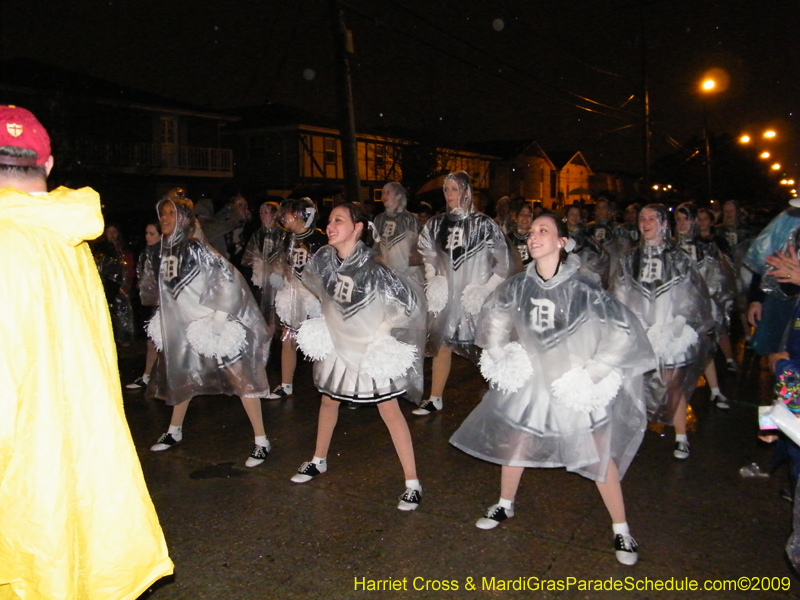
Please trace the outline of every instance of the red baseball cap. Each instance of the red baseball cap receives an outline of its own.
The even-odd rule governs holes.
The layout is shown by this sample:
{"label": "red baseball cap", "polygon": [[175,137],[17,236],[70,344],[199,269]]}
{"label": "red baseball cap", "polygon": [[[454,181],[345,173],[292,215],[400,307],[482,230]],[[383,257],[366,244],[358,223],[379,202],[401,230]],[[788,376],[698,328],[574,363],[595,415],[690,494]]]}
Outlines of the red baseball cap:
{"label": "red baseball cap", "polygon": [[32,150],[37,153],[37,159],[7,156],[0,154],[0,164],[20,166],[43,166],[51,155],[50,139],[46,130],[31,112],[23,108],[10,105],[8,106],[0,106],[0,146],[12,146]]}

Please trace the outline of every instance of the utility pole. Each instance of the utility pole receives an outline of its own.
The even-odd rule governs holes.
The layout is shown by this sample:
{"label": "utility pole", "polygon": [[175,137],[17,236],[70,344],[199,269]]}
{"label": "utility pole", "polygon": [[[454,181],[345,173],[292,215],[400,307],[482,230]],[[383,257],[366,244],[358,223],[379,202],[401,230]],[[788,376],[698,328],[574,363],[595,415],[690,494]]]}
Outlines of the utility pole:
{"label": "utility pole", "polygon": [[352,202],[361,201],[361,186],[358,168],[354,113],[349,61],[349,55],[353,54],[352,39],[345,25],[343,13],[338,4],[337,0],[328,0],[336,61],[336,88],[344,174],[345,194],[347,201]]}
{"label": "utility pole", "polygon": [[641,40],[642,69],[643,75],[643,168],[644,197],[650,198],[652,193],[650,165],[651,165],[651,129],[649,99],[649,90],[647,54],[647,43],[645,9],[645,4],[643,0],[640,2],[641,30],[640,36]]}

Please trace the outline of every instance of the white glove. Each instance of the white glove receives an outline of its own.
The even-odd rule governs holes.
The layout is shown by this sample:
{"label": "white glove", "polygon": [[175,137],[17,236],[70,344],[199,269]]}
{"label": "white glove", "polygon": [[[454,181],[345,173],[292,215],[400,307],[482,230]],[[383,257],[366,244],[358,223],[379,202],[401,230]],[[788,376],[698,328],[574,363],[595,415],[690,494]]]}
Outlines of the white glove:
{"label": "white glove", "polygon": [[681,315],[677,315],[674,319],[670,325],[671,332],[675,338],[680,338],[683,332],[683,329],[686,323],[685,317]]}
{"label": "white glove", "polygon": [[217,310],[214,314],[212,320],[212,331],[214,335],[220,335],[224,332],[226,323],[228,318],[228,313],[221,311]]}
{"label": "white glove", "polygon": [[432,278],[436,276],[436,270],[434,266],[430,264],[426,263],[425,263],[424,267],[425,275],[425,280],[429,282]]}
{"label": "white glove", "polygon": [[597,384],[607,376],[613,370],[612,366],[605,363],[589,360],[584,366],[592,381],[592,383]]}

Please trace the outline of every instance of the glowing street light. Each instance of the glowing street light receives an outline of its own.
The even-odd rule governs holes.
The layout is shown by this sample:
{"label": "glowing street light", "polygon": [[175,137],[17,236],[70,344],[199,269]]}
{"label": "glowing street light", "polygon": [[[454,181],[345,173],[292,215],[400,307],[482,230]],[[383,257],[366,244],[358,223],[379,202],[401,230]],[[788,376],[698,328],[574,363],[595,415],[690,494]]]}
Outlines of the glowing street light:
{"label": "glowing street light", "polygon": [[771,167],[771,169],[776,171],[780,169],[781,167],[782,166],[778,163],[774,163]]}
{"label": "glowing street light", "polygon": [[710,91],[714,89],[716,85],[716,82],[712,79],[706,79],[702,82],[701,86],[704,91]]}
{"label": "glowing street light", "polygon": [[750,142],[751,140],[750,136],[745,134],[740,137],[740,142],[745,144]]}
{"label": "glowing street light", "polygon": [[772,130],[768,130],[762,135],[766,138],[773,138],[776,136],[776,132]]}
{"label": "glowing street light", "polygon": [[766,159],[770,157],[770,153],[767,151],[765,151],[761,153],[760,156],[762,159]]}

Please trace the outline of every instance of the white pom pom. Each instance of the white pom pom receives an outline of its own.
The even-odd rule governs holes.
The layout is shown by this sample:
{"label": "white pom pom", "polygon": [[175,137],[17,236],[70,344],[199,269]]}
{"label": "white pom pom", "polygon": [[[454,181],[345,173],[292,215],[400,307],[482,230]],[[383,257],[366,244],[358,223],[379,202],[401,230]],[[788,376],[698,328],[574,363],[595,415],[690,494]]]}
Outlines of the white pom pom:
{"label": "white pom pom", "polygon": [[616,396],[621,384],[621,377],[614,369],[604,378],[594,385],[587,369],[580,367],[576,367],[569,370],[552,383],[551,389],[554,402],[569,409],[579,412],[589,412],[607,406]]}
{"label": "white pom pom", "polygon": [[213,330],[213,314],[192,322],[187,329],[187,339],[195,351],[204,356],[218,358],[235,356],[245,347],[246,335],[245,328],[238,322],[229,320],[225,323],[221,334],[216,335]]}
{"label": "white pom pom", "polygon": [[680,335],[676,338],[673,332],[673,322],[668,323],[656,323],[647,331],[647,335],[650,342],[657,357],[661,360],[668,362],[673,362],[683,355],[694,345],[698,342],[698,336],[695,330],[688,325],[683,325]]}
{"label": "white pom pom", "polygon": [[283,323],[291,323],[292,321],[293,296],[289,287],[280,290],[276,293],[275,300],[275,304],[276,314]]}
{"label": "white pom pom", "polygon": [[616,370],[612,370],[609,374],[597,383],[593,384],[595,405],[599,408],[607,406],[616,396],[622,384],[622,379],[620,375]]}
{"label": "white pom pom", "polygon": [[418,351],[415,346],[398,341],[389,334],[378,338],[369,344],[362,359],[360,368],[361,372],[376,381],[393,380],[402,377],[412,367]]}
{"label": "white pom pom", "polygon": [[428,304],[428,310],[435,316],[445,308],[448,300],[448,285],[447,280],[444,276],[438,275],[432,278],[426,285],[426,296]]}
{"label": "white pom pom", "polygon": [[297,345],[307,357],[314,361],[324,360],[330,353],[333,349],[333,343],[325,321],[324,317],[319,317],[306,320],[301,325],[296,336]]}
{"label": "white pom pom", "polygon": [[510,393],[518,391],[529,379],[533,373],[533,368],[527,353],[519,343],[512,342],[502,347],[503,357],[498,360],[494,360],[486,349],[482,352],[479,362],[480,371],[483,377],[503,392]]}
{"label": "white pom pom", "polygon": [[305,313],[309,318],[318,318],[322,316],[321,304],[318,298],[316,298],[312,293],[306,293],[303,298],[303,305]]}
{"label": "white pom pom", "polygon": [[163,348],[163,345],[160,308],[159,308],[148,322],[146,326],[146,333],[153,343],[156,349],[160,352]]}
{"label": "white pom pom", "polygon": [[269,282],[270,286],[274,289],[279,290],[283,289],[284,285],[284,281],[283,276],[278,273],[272,272],[269,277]]}
{"label": "white pom pom", "polygon": [[253,263],[252,268],[252,273],[251,280],[253,284],[259,288],[263,286],[264,276],[264,262],[261,258],[256,258]]}
{"label": "white pom pom", "polygon": [[490,292],[486,286],[478,284],[472,283],[466,286],[462,292],[461,301],[462,307],[467,314],[471,316],[478,316],[484,303]]}

